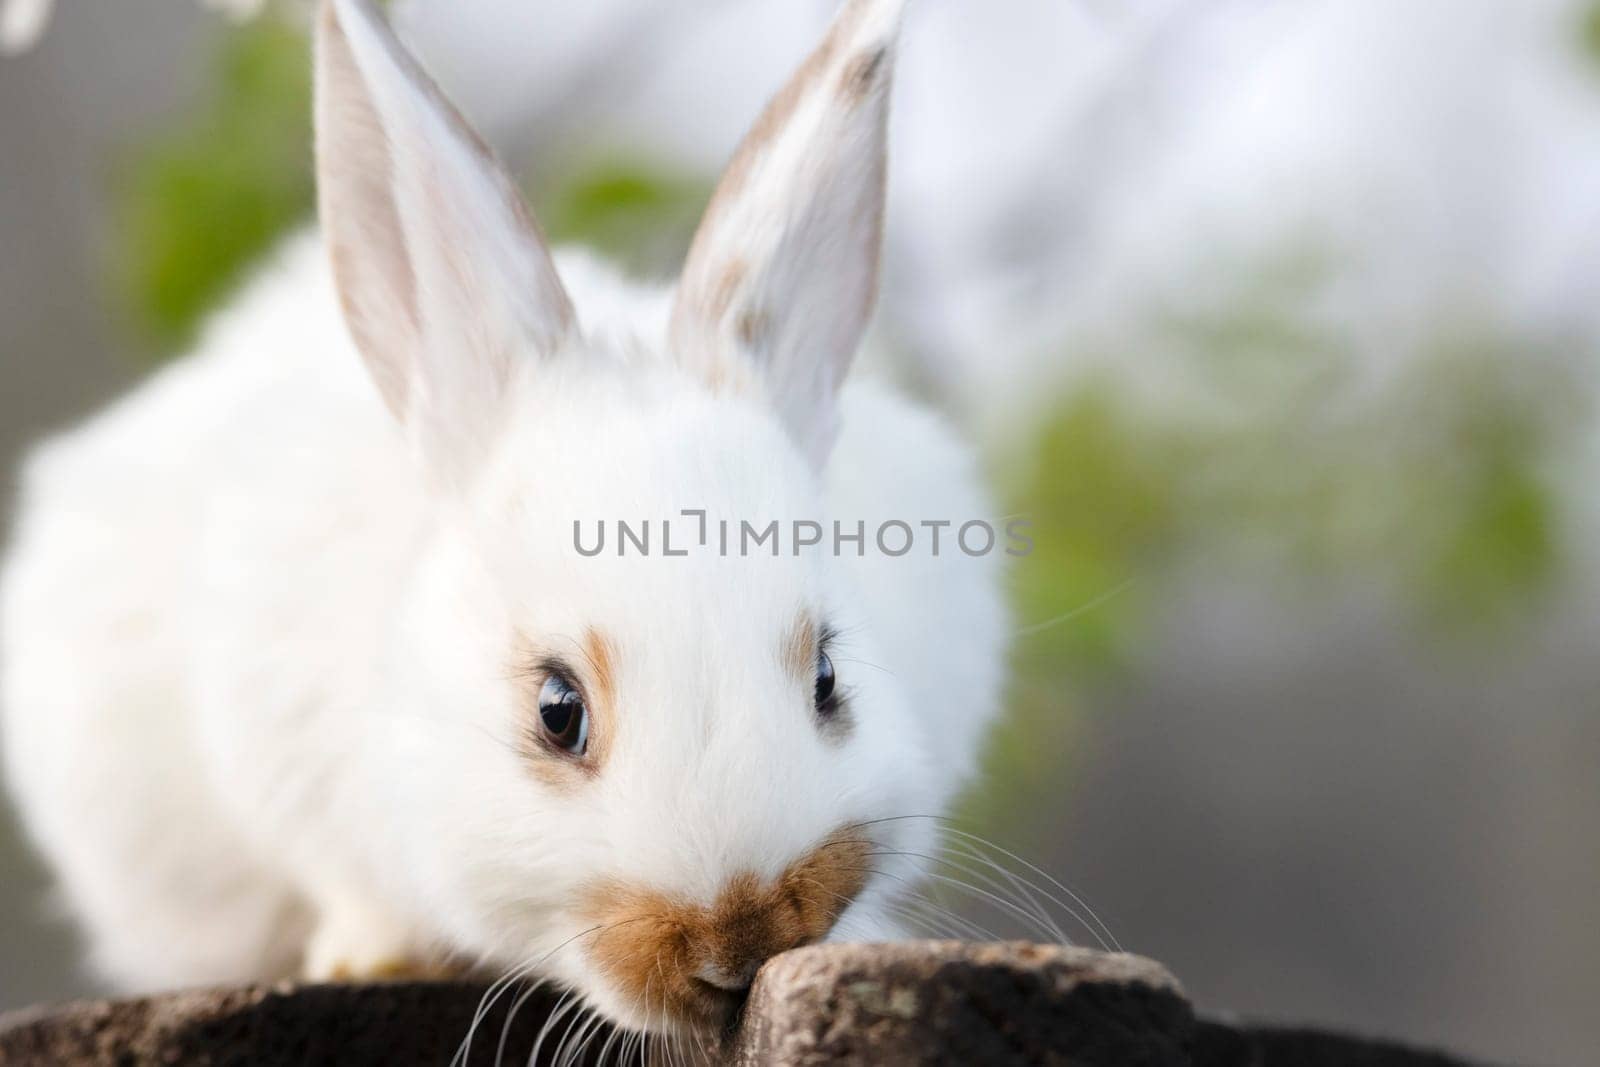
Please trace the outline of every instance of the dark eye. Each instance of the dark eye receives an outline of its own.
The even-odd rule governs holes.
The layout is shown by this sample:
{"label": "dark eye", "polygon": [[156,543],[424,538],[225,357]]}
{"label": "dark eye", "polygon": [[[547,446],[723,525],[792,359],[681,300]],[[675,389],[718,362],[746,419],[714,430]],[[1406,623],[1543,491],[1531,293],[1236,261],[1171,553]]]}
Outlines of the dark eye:
{"label": "dark eye", "polygon": [[835,688],[835,676],[833,664],[826,652],[819,652],[814,694],[815,705],[819,713],[825,716],[829,715],[837,708],[834,698]]}
{"label": "dark eye", "polygon": [[551,674],[544,682],[539,695],[539,713],[544,731],[549,740],[562,749],[575,755],[583,755],[586,748],[589,727],[587,710],[580,692],[560,674]]}

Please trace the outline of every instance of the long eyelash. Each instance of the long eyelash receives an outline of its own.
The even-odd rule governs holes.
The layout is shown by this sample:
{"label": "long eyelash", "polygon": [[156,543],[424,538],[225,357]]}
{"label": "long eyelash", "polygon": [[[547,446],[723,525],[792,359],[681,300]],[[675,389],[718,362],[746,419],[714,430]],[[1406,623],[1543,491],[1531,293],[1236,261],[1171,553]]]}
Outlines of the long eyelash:
{"label": "long eyelash", "polygon": [[[560,639],[575,648],[578,655],[587,666],[588,672],[586,676],[594,678],[600,677],[605,673],[591,654],[587,645],[576,638],[569,635],[563,634]],[[577,676],[573,671],[567,668],[567,662],[555,656],[550,662],[563,668],[563,676],[575,685]]]}
{"label": "long eyelash", "polygon": [[[545,651],[548,646],[546,641],[536,642],[518,633],[515,651],[506,673],[508,678],[521,681],[540,680],[553,674],[559,676],[582,691],[577,682],[582,675],[572,667],[572,661],[558,654]],[[559,640],[572,645],[581,659],[593,667],[593,663],[584,647],[575,639],[563,633],[548,640]]]}
{"label": "long eyelash", "polygon": [[540,678],[557,677],[583,695],[583,689],[578,680],[578,676],[569,663],[557,656],[549,655],[539,658],[524,668],[526,678]]}
{"label": "long eyelash", "polygon": [[817,646],[820,653],[828,655],[835,668],[834,689],[825,702],[817,708],[824,721],[824,728],[834,731],[836,736],[851,729],[852,715],[852,702],[858,691],[857,686],[845,683],[838,675],[839,664],[862,664],[880,670],[876,665],[839,654],[849,649],[849,635],[830,621],[825,621],[818,628]]}
{"label": "long eyelash", "polygon": [[819,651],[826,652],[840,637],[840,631],[830,622],[824,622],[818,627],[817,643]]}
{"label": "long eyelash", "polygon": [[[818,645],[819,651],[827,653],[837,669],[841,665],[851,665],[867,667],[885,674],[891,674],[889,670],[876,663],[845,655],[850,649],[850,636],[859,630],[860,626],[852,627],[847,630],[838,628],[830,623],[825,623],[819,628]],[[836,694],[843,703],[855,692],[855,687],[843,685],[836,677]]]}

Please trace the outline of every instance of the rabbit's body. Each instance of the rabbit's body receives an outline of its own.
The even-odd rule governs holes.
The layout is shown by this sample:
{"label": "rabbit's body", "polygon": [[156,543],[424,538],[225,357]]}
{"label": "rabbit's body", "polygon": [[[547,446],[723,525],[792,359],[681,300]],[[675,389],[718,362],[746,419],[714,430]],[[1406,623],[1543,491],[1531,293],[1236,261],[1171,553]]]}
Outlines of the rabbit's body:
{"label": "rabbit's body", "polygon": [[73,911],[87,920],[102,969],[120,981],[141,986],[236,980],[294,967],[297,939],[280,927],[310,922],[292,870],[339,835],[340,806],[295,790],[317,790],[326,770],[306,765],[306,757],[347,760],[360,722],[349,705],[375,667],[374,649],[426,514],[393,427],[346,340],[318,244],[302,241],[212,328],[206,344],[82,427],[42,446],[25,471],[20,517],[3,590],[6,752],[12,788],[37,839],[60,874]]}
{"label": "rabbit's body", "polygon": [[[364,729],[386,729],[380,676],[399,607],[429,533],[431,509],[393,422],[362,371],[339,316],[320,243],[301,238],[216,322],[201,348],[84,425],[41,446],[25,471],[21,514],[0,594],[6,754],[12,790],[110,977],[133,988],[234,981],[285,974],[302,964],[296,950],[310,933],[319,892],[377,893],[407,825],[372,814],[401,783],[368,780],[360,762]],[[958,695],[994,688],[1002,619],[992,557],[941,568],[932,585],[923,553],[888,559],[871,544],[864,558],[848,543],[843,557],[884,646],[872,665],[900,679],[932,721],[927,736],[952,783],[969,770],[982,720]],[[989,515],[968,454],[936,420],[881,387],[846,385],[829,514],[905,518]],[[605,308],[607,327],[646,338],[665,329],[668,291],[631,287],[584,256],[557,258],[578,309]],[[652,513],[641,499],[639,511],[591,518],[681,520],[676,536],[694,533],[697,519]],[[391,917],[425,933],[426,913]],[[378,954],[404,949],[383,929]]]}
{"label": "rabbit's body", "polygon": [[[581,254],[550,261],[515,196],[360,0],[328,0],[318,49],[322,240],[298,238],[208,331],[202,347],[84,426],[42,446],[26,469],[16,537],[0,581],[0,662],[8,774],[19,805],[106,973],[130,987],[376,972],[433,955],[527,968],[575,985],[599,1011],[644,1029],[718,1024],[761,958],[821,936],[880,937],[893,930],[891,897],[921,870],[938,812],[970,772],[999,691],[1004,630],[998,544],[970,556],[955,539],[962,522],[993,519],[968,452],[933,418],[881,388],[840,385],[870,308],[881,197],[883,94],[895,0],[857,0],[732,166],[676,288],[635,287]],[[648,551],[623,543],[618,523],[651,528]],[[815,523],[818,545],[798,545],[797,522]],[[612,535],[600,554],[584,552],[604,522]],[[776,520],[781,543],[745,540]]]}

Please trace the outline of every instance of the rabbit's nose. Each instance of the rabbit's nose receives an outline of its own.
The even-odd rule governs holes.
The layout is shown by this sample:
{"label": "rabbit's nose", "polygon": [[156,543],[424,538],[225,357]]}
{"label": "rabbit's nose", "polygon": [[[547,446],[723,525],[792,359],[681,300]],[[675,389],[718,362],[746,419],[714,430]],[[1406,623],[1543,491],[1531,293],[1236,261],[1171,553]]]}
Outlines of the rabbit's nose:
{"label": "rabbit's nose", "polygon": [[869,862],[871,842],[853,828],[845,828],[823,840],[773,878],[745,872],[729,877],[709,906],[647,890],[607,884],[597,888],[596,904],[580,913],[607,930],[589,951],[596,968],[633,1001],[657,1003],[669,1021],[721,1027],[733,1015],[763,963],[777,954],[822,940],[861,890]]}
{"label": "rabbit's nose", "polygon": [[731,966],[725,963],[708,962],[701,965],[695,975],[701,981],[716,988],[732,993],[742,993],[750,987],[764,959],[749,959]]}
{"label": "rabbit's nose", "polygon": [[786,921],[776,897],[772,908],[742,912],[723,913],[718,929],[711,932],[702,946],[703,955],[692,973],[695,978],[709,986],[727,993],[741,994],[750,988],[760,967],[773,956],[819,939],[826,931],[822,928],[808,929]]}

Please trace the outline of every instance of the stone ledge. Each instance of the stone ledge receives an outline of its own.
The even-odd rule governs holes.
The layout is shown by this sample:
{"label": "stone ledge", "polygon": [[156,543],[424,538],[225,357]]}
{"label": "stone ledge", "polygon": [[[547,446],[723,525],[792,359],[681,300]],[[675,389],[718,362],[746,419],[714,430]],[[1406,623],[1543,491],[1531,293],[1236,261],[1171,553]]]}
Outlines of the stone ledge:
{"label": "stone ledge", "polygon": [[924,942],[880,945],[842,945],[781,955],[764,968],[750,997],[733,1058],[740,1067],[779,1063],[796,1067],[827,1064],[913,1063],[1070,1063],[1087,1067],[1162,1067],[1185,1064],[1193,1016],[1174,979],[1159,965],[1135,956],[1104,954],[1061,946]]}
{"label": "stone ledge", "polygon": [[[741,1023],[717,1058],[736,1067],[865,1064],[1051,1064],[1069,1067],[1447,1067],[1457,1062],[1438,1055],[1308,1032],[1197,1022],[1175,979],[1158,964],[1135,956],[1045,945],[916,942],[884,945],[826,945],[783,954],[759,974]],[[193,992],[38,1009],[0,1017],[0,1065],[131,1067],[146,1065],[343,1065],[447,1065],[455,1054],[486,988],[472,983],[395,983],[340,986],[284,986]],[[493,1064],[504,1032],[506,1063],[526,1063],[541,1026],[555,1007],[556,995],[537,993],[507,1021],[510,996],[500,998],[481,1024],[469,1063]]]}

